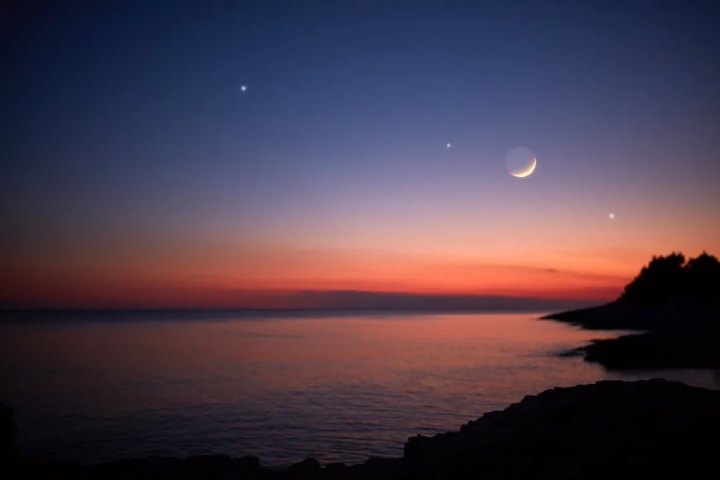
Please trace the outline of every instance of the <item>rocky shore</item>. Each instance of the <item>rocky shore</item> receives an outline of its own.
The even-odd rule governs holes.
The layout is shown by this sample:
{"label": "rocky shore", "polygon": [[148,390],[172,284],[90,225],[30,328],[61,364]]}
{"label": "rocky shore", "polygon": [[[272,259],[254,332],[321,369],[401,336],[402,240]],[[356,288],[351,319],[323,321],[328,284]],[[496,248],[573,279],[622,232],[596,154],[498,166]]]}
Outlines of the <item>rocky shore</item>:
{"label": "rocky shore", "polygon": [[603,305],[551,314],[541,317],[540,320],[552,320],[559,321],[590,330],[664,331],[673,332],[680,330],[700,329],[712,323],[718,316],[719,311],[693,301],[681,301],[669,302],[657,305],[640,304],[630,301],[618,300]]}
{"label": "rocky shore", "polygon": [[618,300],[600,306],[551,314],[540,319],[559,321],[594,330],[636,330],[644,333],[622,336],[615,339],[596,340],[589,345],[564,353],[568,355],[583,354],[586,361],[599,363],[609,370],[641,370],[689,368],[720,368],[720,304],[716,286],[720,283],[720,262],[713,256],[704,252],[697,257],[688,260],[681,254],[677,253],[653,258],[625,288]]}
{"label": "rocky shore", "polygon": [[583,354],[585,361],[599,363],[608,371],[654,370],[661,369],[720,369],[720,345],[718,333],[714,331],[684,331],[682,332],[649,332],[641,334],[622,336],[616,339],[594,340],[591,344],[581,347],[570,353]]}
{"label": "rocky shore", "polygon": [[680,383],[657,379],[637,382],[606,381],[567,388],[556,388],[525,398],[501,411],[490,412],[452,432],[427,437],[413,436],[406,442],[403,458],[370,458],[362,465],[320,464],[317,460],[308,459],[281,470],[265,468],[257,457],[232,458],[226,455],[207,455],[183,459],[154,457],[119,461],[89,466],[44,462],[5,455],[0,473],[5,478],[51,478],[68,475],[74,479],[299,479],[403,479],[528,478],[605,478],[609,475],[634,474],[643,476],[676,474],[684,477],[714,471],[720,425],[720,392],[688,386]]}
{"label": "rocky shore", "polygon": [[689,368],[720,368],[720,313],[715,309],[710,309],[692,302],[677,302],[661,305],[638,305],[631,302],[617,301],[601,306],[547,315],[540,319],[559,321],[591,330],[622,330],[641,331],[628,335],[623,335],[613,339],[594,340],[588,345],[577,348],[562,355],[582,355],[586,361],[600,364],[609,371],[647,370]]}

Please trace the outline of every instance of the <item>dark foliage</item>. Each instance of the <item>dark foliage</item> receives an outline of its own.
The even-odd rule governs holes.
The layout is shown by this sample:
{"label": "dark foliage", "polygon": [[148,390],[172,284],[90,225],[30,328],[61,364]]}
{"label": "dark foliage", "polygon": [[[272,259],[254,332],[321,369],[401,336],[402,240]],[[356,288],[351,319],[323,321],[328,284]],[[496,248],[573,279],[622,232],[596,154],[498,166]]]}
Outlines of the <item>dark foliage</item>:
{"label": "dark foliage", "polygon": [[629,284],[625,288],[620,300],[655,304],[681,300],[690,300],[708,304],[716,302],[718,298],[717,285],[720,285],[720,263],[717,258],[704,252],[696,258],[690,259],[687,263],[683,253],[673,253],[666,256],[654,256],[648,265],[643,267],[639,275]]}

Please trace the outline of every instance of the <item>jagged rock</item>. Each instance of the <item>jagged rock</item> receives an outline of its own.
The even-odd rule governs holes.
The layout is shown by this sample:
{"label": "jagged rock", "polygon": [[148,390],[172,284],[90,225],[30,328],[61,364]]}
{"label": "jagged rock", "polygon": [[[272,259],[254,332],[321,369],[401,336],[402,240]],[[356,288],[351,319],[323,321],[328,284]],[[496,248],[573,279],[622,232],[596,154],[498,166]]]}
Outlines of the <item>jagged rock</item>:
{"label": "jagged rock", "polygon": [[184,462],[192,464],[196,464],[210,467],[227,466],[232,462],[232,458],[226,454],[207,454],[205,455],[199,455],[186,458]]}
{"label": "jagged rock", "polygon": [[322,471],[322,475],[320,478],[327,480],[344,480],[352,477],[350,476],[351,469],[344,463],[328,463],[323,466]]}
{"label": "jagged rock", "polygon": [[229,455],[219,454],[211,454],[209,455],[202,455],[190,457],[183,460],[178,471],[179,476],[175,478],[193,479],[200,478],[214,479],[219,477],[232,466],[232,459]]}
{"label": "jagged rock", "polygon": [[706,438],[714,438],[720,426],[720,392],[690,387],[682,383],[659,380],[636,382],[606,381],[594,384],[548,390],[536,396],[529,396],[500,412],[491,412],[461,428],[461,432],[440,434],[430,438],[421,436],[411,437],[405,447],[405,460],[411,472],[441,471],[458,477],[462,471],[526,477],[535,473],[582,472],[585,476],[607,470],[617,471],[639,465],[654,469],[688,466],[694,468],[698,465],[696,456],[703,452],[709,456],[716,447],[715,442],[707,443]]}
{"label": "jagged rock", "polygon": [[317,459],[311,458],[307,458],[301,462],[291,465],[288,470],[292,475],[300,475],[305,476],[316,473],[320,471],[320,463]]}
{"label": "jagged rock", "polygon": [[264,477],[268,479],[268,475],[262,475],[269,472],[265,472],[261,469],[258,457],[252,455],[236,459],[232,459],[230,467],[224,470],[218,478],[220,480],[256,480]]}
{"label": "jagged rock", "polygon": [[387,479],[396,478],[401,473],[404,462],[403,459],[372,457],[364,462],[363,474],[366,478],[383,479]]}
{"label": "jagged rock", "polygon": [[260,463],[259,458],[253,455],[249,455],[244,457],[232,460],[233,467],[245,470],[254,471],[260,469]]}

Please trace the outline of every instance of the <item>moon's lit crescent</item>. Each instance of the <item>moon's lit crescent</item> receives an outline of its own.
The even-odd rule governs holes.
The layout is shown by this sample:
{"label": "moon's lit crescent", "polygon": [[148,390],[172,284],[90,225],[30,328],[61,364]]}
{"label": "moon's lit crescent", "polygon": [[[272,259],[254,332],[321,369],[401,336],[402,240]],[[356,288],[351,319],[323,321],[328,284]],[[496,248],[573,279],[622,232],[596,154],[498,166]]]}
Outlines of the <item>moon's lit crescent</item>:
{"label": "moon's lit crescent", "polygon": [[525,171],[517,173],[512,173],[510,174],[518,178],[523,178],[528,176],[533,173],[537,163],[537,159],[535,158],[534,158],[532,163]]}

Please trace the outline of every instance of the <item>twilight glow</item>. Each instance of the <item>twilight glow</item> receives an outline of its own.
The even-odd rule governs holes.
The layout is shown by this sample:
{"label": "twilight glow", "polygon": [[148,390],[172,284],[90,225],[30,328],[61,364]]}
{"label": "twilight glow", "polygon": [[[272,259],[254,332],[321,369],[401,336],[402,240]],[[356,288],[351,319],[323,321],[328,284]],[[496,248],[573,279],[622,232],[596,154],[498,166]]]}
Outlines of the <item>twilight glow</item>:
{"label": "twilight glow", "polygon": [[[334,291],[453,296],[502,296],[594,301],[612,299],[653,255],[679,251],[692,257],[704,250],[720,254],[719,70],[720,46],[714,24],[672,5],[659,6],[650,23],[642,8],[623,5],[526,5],[408,7],[402,5],[331,2],[307,9],[299,4],[235,5],[225,8],[143,8],[129,4],[65,9],[62,23],[28,10],[7,27],[12,53],[3,58],[3,155],[10,160],[0,176],[2,227],[0,304],[10,306],[189,307],[335,307]],[[505,155],[517,146],[528,146],[540,161],[514,178],[506,172]],[[702,43],[685,41],[688,30]]]}

